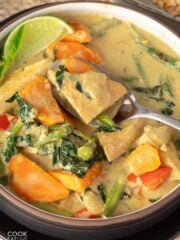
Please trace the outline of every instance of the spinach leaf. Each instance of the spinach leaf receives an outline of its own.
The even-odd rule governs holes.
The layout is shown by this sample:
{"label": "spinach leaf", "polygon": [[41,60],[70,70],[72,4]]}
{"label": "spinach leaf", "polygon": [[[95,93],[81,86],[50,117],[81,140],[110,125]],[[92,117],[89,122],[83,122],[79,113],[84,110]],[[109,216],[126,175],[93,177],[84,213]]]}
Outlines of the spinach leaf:
{"label": "spinach leaf", "polygon": [[13,102],[15,100],[17,101],[19,108],[19,112],[21,119],[23,123],[27,128],[30,127],[31,124],[35,123],[35,120],[34,119],[37,113],[36,110],[31,107],[22,99],[18,93],[15,93],[12,97],[5,101],[10,103]]}
{"label": "spinach leaf", "polygon": [[138,73],[146,84],[147,86],[148,84],[147,83],[147,79],[145,71],[141,63],[139,58],[138,57],[133,55],[132,58],[135,65],[136,69]]}
{"label": "spinach leaf", "polygon": [[166,115],[172,115],[173,113],[173,109],[171,109],[175,106],[174,102],[171,101],[166,99],[165,97],[165,93],[166,93],[171,97],[173,97],[173,94],[172,87],[168,78],[167,77],[163,75],[164,76],[160,76],[160,84],[153,87],[146,88],[142,87],[138,87],[132,88],[136,91],[142,93],[147,94],[149,98],[154,100],[158,102],[162,102],[165,105],[164,108],[160,109],[161,112]]}
{"label": "spinach leaf", "polygon": [[64,77],[65,66],[63,65],[59,65],[59,69],[56,73],[56,82],[59,88],[60,87],[61,87]]}
{"label": "spinach leaf", "polygon": [[33,144],[33,143],[31,135],[27,134],[27,135],[20,136],[16,136],[16,146],[21,147],[31,146],[32,148]]}
{"label": "spinach leaf", "polygon": [[107,132],[114,132],[118,130],[120,130],[120,128],[109,116],[105,114],[102,114],[100,115],[96,118],[101,125],[102,126],[98,127],[97,131],[100,132],[100,131]]}
{"label": "spinach leaf", "polygon": [[102,183],[98,185],[97,189],[104,203],[106,200],[106,191],[105,187],[103,183]]}
{"label": "spinach leaf", "polygon": [[70,123],[64,122],[63,124],[51,126],[49,129],[49,133],[47,135],[44,139],[39,141],[40,140],[35,141],[34,144],[35,147],[40,147],[47,144],[55,142],[60,140],[64,137],[68,136],[72,131],[72,127],[68,124]]}
{"label": "spinach leaf", "polygon": [[14,155],[18,153],[18,150],[16,146],[16,136],[14,135],[10,135],[7,139],[5,144],[3,148],[1,154],[2,152],[2,157],[4,161],[8,162],[11,158]]}
{"label": "spinach leaf", "polygon": [[23,38],[24,30],[24,26],[20,26],[22,27],[19,27],[16,33],[11,40],[10,42],[9,40],[9,45],[6,46],[6,49],[7,55],[1,57],[0,64],[0,83],[4,77],[4,76],[9,68],[13,62],[16,55],[21,45]]}
{"label": "spinach leaf", "polygon": [[86,161],[83,161],[82,159],[77,156],[77,150],[74,144],[68,140],[66,138],[62,143],[60,147],[55,146],[54,148],[53,157],[53,164],[57,164],[63,169],[67,171],[69,171],[75,174],[79,177],[83,177],[86,173],[88,169],[89,165],[90,164]]}

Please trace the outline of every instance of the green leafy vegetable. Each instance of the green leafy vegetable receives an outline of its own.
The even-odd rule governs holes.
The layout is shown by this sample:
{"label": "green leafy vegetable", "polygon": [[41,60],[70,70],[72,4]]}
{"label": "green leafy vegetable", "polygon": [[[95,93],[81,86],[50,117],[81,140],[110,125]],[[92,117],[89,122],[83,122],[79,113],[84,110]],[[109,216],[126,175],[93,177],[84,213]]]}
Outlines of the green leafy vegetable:
{"label": "green leafy vegetable", "polygon": [[123,195],[125,187],[125,185],[118,180],[113,184],[113,185],[110,190],[109,193],[107,193],[106,199],[103,211],[103,215],[107,217],[111,215],[113,212],[119,200]]}
{"label": "green leafy vegetable", "polygon": [[73,143],[68,140],[64,139],[60,147],[55,146],[54,148],[53,157],[53,164],[58,164],[59,167],[63,169],[71,172],[75,174],[79,177],[83,177],[86,173],[88,169],[89,165],[90,164],[86,161],[84,161],[79,157],[77,155],[77,151],[76,147]]}
{"label": "green leafy vegetable", "polygon": [[108,132],[114,132],[120,129],[120,127],[116,124],[115,123],[109,116],[105,114],[102,114],[100,115],[96,118],[101,125],[97,130],[97,131],[101,132],[99,131]]}
{"label": "green leafy vegetable", "polygon": [[92,159],[94,152],[94,145],[90,144],[91,143],[87,143],[77,149],[77,155],[82,159],[86,161],[90,161],[88,160]]}
{"label": "green leafy vegetable", "polygon": [[172,87],[169,80],[166,76],[162,75],[164,76],[160,76],[160,84],[153,87],[143,88],[145,87],[137,87],[133,88],[135,91],[146,94],[150,97],[149,98],[154,100],[158,102],[162,102],[164,104],[164,108],[163,108],[159,110],[164,114],[168,115],[172,115],[173,113],[173,109],[171,109],[175,106],[174,102],[171,101],[166,99],[165,97],[165,93],[167,96],[167,94],[171,97],[173,97],[173,92]]}
{"label": "green leafy vegetable", "polygon": [[33,143],[31,135],[27,134],[27,135],[20,136],[16,136],[16,146],[20,147],[33,146]]}
{"label": "green leafy vegetable", "polygon": [[8,162],[11,158],[14,155],[18,153],[18,150],[16,146],[16,137],[15,135],[11,135],[6,139],[6,143],[5,143],[3,148],[2,151],[2,157],[4,161]]}
{"label": "green leafy vegetable", "polygon": [[146,84],[147,86],[148,84],[147,83],[147,79],[146,74],[142,65],[139,58],[133,55],[133,57],[132,55],[133,61],[135,65],[136,69],[138,73]]}
{"label": "green leafy vegetable", "polygon": [[63,65],[59,65],[59,69],[56,73],[56,82],[59,88],[60,87],[61,87],[64,77],[65,66]]}
{"label": "green leafy vegetable", "polygon": [[61,209],[54,204],[52,203],[33,203],[32,205],[36,207],[51,213],[58,215],[69,217],[74,217],[74,214],[68,211]]}
{"label": "green leafy vegetable", "polygon": [[0,184],[4,186],[7,186],[8,184],[8,176],[3,176],[1,177],[0,178]]}
{"label": "green leafy vegetable", "polygon": [[38,141],[40,140],[35,141],[34,144],[35,147],[39,147],[43,145],[47,145],[46,144],[55,142],[60,140],[64,137],[68,136],[72,131],[72,127],[68,124],[70,123],[65,122],[64,123],[60,125],[56,125],[52,126],[49,128],[49,132],[46,137],[42,140]]}
{"label": "green leafy vegetable", "polygon": [[102,183],[98,185],[97,189],[104,203],[106,200],[106,191],[105,187],[103,183]]}
{"label": "green leafy vegetable", "polygon": [[1,56],[0,65],[0,82],[2,81],[7,71],[13,62],[18,51],[21,45],[23,39],[24,27],[25,26],[20,26],[22,27],[19,27],[16,33],[13,37],[9,43],[10,44],[6,46],[6,54],[5,56]]}
{"label": "green leafy vegetable", "polygon": [[5,101],[10,103],[16,100],[19,106],[19,113],[22,121],[25,126],[28,127],[32,124],[35,123],[34,117],[35,118],[37,113],[36,110],[31,107],[22,99],[18,93],[15,93],[12,97]]}

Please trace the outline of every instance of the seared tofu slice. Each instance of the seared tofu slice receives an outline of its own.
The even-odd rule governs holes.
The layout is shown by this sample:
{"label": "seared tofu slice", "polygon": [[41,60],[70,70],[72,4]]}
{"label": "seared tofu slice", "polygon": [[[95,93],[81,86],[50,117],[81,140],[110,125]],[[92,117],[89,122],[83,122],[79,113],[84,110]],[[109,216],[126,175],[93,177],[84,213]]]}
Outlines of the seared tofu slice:
{"label": "seared tofu slice", "polygon": [[16,104],[15,102],[11,103],[9,103],[5,102],[5,101],[18,91],[21,91],[26,85],[28,83],[32,80],[33,80],[39,76],[41,76],[45,75],[49,66],[51,62],[50,60],[46,59],[41,61],[27,66],[14,72],[5,79],[3,84],[0,87],[0,100],[1,104],[0,113],[1,114],[11,109]]}
{"label": "seared tofu slice", "polygon": [[97,137],[102,147],[107,158],[110,162],[116,159],[126,152],[134,142],[141,134],[144,126],[144,122],[141,118],[141,120],[135,120],[129,125],[121,130],[119,130],[115,132],[99,132],[97,133]]}
{"label": "seared tofu slice", "polygon": [[81,74],[72,74],[65,72],[63,81],[60,90],[56,89],[56,96],[60,101],[63,106],[74,115],[79,118],[86,124],[90,123],[95,117],[117,102],[117,101],[123,97],[126,92],[125,87],[119,83],[107,79],[107,77],[104,73],[89,71]]}

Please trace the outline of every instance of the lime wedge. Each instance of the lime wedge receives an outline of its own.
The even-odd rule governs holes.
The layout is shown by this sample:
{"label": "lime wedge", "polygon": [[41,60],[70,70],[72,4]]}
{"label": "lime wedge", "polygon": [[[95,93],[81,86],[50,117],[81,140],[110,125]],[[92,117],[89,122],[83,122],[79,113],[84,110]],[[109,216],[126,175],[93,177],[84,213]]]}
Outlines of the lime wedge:
{"label": "lime wedge", "polygon": [[11,47],[15,37],[18,33],[19,29],[23,27],[23,36],[20,47],[19,47],[15,57],[14,61],[16,64],[23,61],[24,60],[46,48],[49,44],[50,43],[60,38],[65,35],[73,32],[73,30],[71,26],[70,26],[64,21],[58,18],[50,16],[42,16],[40,17],[36,17],[28,20],[24,22],[19,25],[11,32],[6,41],[4,47],[4,56],[8,56],[9,54],[9,50]]}

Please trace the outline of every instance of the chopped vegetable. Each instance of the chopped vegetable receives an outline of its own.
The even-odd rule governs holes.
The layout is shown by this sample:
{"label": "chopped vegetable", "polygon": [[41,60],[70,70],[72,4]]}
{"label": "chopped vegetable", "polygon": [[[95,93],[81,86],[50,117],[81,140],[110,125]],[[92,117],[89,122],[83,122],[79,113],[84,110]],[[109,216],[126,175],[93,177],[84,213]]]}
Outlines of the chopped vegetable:
{"label": "chopped vegetable", "polygon": [[106,132],[108,133],[103,132],[99,132],[97,133],[97,137],[100,143],[108,160],[108,161],[112,161],[116,159],[126,152],[136,139],[141,133],[141,131],[144,125],[144,121],[136,120],[138,121],[135,121],[131,124],[121,130],[122,131],[119,130],[115,132]]}
{"label": "chopped vegetable", "polygon": [[116,124],[115,123],[108,115],[102,114],[100,115],[96,118],[102,125],[103,126],[100,126],[97,130],[99,133],[100,131],[107,132],[115,132],[121,128]]}
{"label": "chopped vegetable", "polygon": [[10,122],[9,121],[7,115],[1,115],[0,118],[0,130],[7,130],[9,127]]}
{"label": "chopped vegetable", "polygon": [[139,58],[133,55],[132,58],[135,66],[138,73],[141,77],[145,84],[146,86],[147,84],[147,77],[144,69]]}
{"label": "chopped vegetable", "polygon": [[84,62],[74,58],[70,58],[68,59],[64,59],[63,62],[65,66],[68,71],[68,72],[73,73],[82,73],[93,70],[92,66],[86,63],[84,63]]}
{"label": "chopped vegetable", "polygon": [[92,165],[88,170],[85,176],[82,178],[77,177],[76,175],[69,172],[67,172],[60,170],[51,170],[50,173],[51,174],[56,178],[62,182],[64,186],[71,190],[78,192],[83,192],[87,187],[91,185],[94,180],[102,173],[102,168],[103,166],[101,162],[100,162]]}
{"label": "chopped vegetable", "polygon": [[53,154],[53,163],[64,170],[69,171],[72,173],[76,174],[79,177],[83,177],[86,173],[88,169],[89,165],[90,164],[86,161],[84,161],[79,157],[77,155],[77,150],[75,146],[71,141],[67,140],[63,140],[63,141],[60,147],[57,147],[55,146]]}
{"label": "chopped vegetable", "polygon": [[23,154],[20,153],[11,158],[11,159],[9,163],[9,169],[10,173],[12,176],[10,180],[10,185],[13,190],[18,194],[26,199],[30,201],[45,202],[51,202],[59,200],[65,198],[69,196],[69,190],[65,187],[58,181],[36,164],[23,155]]}
{"label": "chopped vegetable", "polygon": [[6,73],[13,62],[16,55],[21,45],[23,39],[24,27],[25,26],[20,26],[22,27],[19,27],[11,40],[10,45],[9,43],[8,47],[6,43],[6,51],[8,54],[1,57],[0,64],[0,82],[2,81]]}
{"label": "chopped vegetable", "polygon": [[157,169],[161,164],[160,158],[158,152],[156,148],[151,145],[147,143],[139,146],[127,157],[127,162],[130,168],[134,174],[138,176],[147,172],[150,172]]}
{"label": "chopped vegetable", "polygon": [[62,41],[69,42],[74,42],[87,43],[91,41],[91,39],[92,39],[90,34],[88,30],[83,24],[75,22],[70,22],[70,24],[73,28],[75,31],[74,33],[66,35],[62,40]]}
{"label": "chopped vegetable", "polygon": [[9,99],[5,101],[9,103],[10,103],[14,101],[15,100],[16,100],[19,106],[19,113],[22,121],[25,126],[28,127],[36,121],[34,120],[36,116],[36,111],[25,102],[18,93],[16,93]]}
{"label": "chopped vegetable", "polygon": [[24,100],[34,108],[37,109],[37,119],[44,124],[49,126],[50,125],[56,124],[64,122],[64,119],[60,109],[57,103],[52,94],[50,85],[44,77],[39,77],[31,82],[26,86],[22,92],[22,96]]}
{"label": "chopped vegetable", "polygon": [[118,179],[113,185],[110,190],[107,194],[107,195],[103,211],[103,215],[106,217],[110,216],[112,215],[115,208],[118,203],[119,199],[123,196],[125,186],[122,182],[121,183]]}
{"label": "chopped vegetable", "polygon": [[42,140],[38,140],[34,142],[34,146],[37,147],[39,147],[46,144],[50,143],[54,143],[60,140],[64,137],[68,136],[72,131],[72,129],[70,125],[66,122],[62,123],[64,124],[56,125],[54,125],[49,128],[49,132],[48,133]]}
{"label": "chopped vegetable", "polygon": [[10,135],[6,140],[6,141],[4,145],[1,152],[3,160],[6,162],[8,162],[11,158],[14,155],[18,153],[18,150],[16,146],[16,136],[14,135]]}
{"label": "chopped vegetable", "polygon": [[177,149],[180,149],[180,137],[178,137],[175,142],[175,145]]}
{"label": "chopped vegetable", "polygon": [[58,215],[69,217],[74,217],[74,214],[70,212],[59,208],[59,207],[52,203],[33,203],[32,205],[45,211]]}
{"label": "chopped vegetable", "polygon": [[53,43],[49,45],[48,50],[50,56],[51,54],[54,50],[55,48],[55,57],[56,59],[71,58],[75,58],[85,60],[98,64],[102,62],[102,60],[100,56],[95,50],[91,50],[91,49],[85,46],[80,43],[76,42],[53,42]]}
{"label": "chopped vegetable", "polygon": [[139,177],[140,181],[141,179],[142,184],[152,190],[156,189],[158,187],[168,178],[171,173],[172,169],[170,167],[166,166],[162,166],[157,169],[151,172],[148,172],[141,175],[137,177],[136,175],[132,174],[129,175],[128,178],[129,181],[136,182],[138,177]]}

